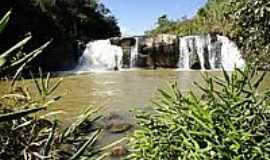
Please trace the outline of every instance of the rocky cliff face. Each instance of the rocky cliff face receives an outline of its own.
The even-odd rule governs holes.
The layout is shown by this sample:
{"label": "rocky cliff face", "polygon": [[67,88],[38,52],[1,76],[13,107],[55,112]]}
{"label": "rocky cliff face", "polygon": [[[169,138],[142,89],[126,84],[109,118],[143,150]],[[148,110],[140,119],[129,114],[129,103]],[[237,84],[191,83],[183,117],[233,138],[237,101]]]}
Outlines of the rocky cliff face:
{"label": "rocky cliff face", "polygon": [[177,66],[177,64],[179,56],[179,44],[177,36],[173,35],[168,35],[162,34],[164,35],[158,35],[154,37],[145,37],[142,41],[139,46],[139,51],[144,55],[148,55],[145,59],[145,63],[147,63],[143,65],[151,66],[155,68],[158,67],[173,68]]}
{"label": "rocky cliff face", "polygon": [[133,62],[131,62],[133,51],[136,50],[136,62],[135,66],[138,67],[148,67],[153,68],[160,67],[169,68],[173,68],[177,67],[177,65],[179,54],[179,46],[178,37],[174,35],[168,35],[164,34],[162,35],[158,35],[154,37],[140,36],[134,37],[116,38],[112,38],[111,40],[112,44],[120,46],[123,50],[123,68],[129,68],[133,65],[129,64]]}
{"label": "rocky cliff face", "polygon": [[189,36],[179,37],[175,35],[170,35],[164,34],[153,36],[148,36],[120,38],[116,38],[112,40],[114,45],[115,44],[122,47],[124,53],[123,58],[123,68],[129,68],[134,67],[134,61],[135,63],[135,67],[152,68],[162,67],[165,68],[173,68],[203,70],[218,69],[222,66],[228,70],[232,70],[236,66],[242,68],[245,62],[241,56],[240,52],[234,42],[223,36],[219,36],[218,33],[209,33],[211,34]]}

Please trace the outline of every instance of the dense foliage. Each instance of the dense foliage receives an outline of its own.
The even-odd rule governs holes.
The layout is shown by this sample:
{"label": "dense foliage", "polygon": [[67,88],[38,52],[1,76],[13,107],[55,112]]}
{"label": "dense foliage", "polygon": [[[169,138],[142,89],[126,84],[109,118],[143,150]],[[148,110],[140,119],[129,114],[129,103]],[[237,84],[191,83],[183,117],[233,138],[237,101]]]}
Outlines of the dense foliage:
{"label": "dense foliage", "polygon": [[198,87],[203,91],[204,95],[200,99],[193,91],[185,95],[179,90],[177,84],[173,83],[167,90],[159,90],[160,96],[158,100],[154,102],[155,106],[155,112],[151,114],[142,112],[137,113],[138,123],[139,127],[132,136],[130,144],[133,153],[127,158],[137,160],[143,159],[152,160],[164,160],[189,159],[207,160],[211,159],[220,160],[228,159],[233,160],[266,160],[270,158],[270,133],[269,126],[270,110],[269,106],[270,94],[269,90],[261,94],[258,92],[258,88],[266,73],[259,73],[254,69],[246,69],[245,71],[237,70],[230,75],[224,71],[224,78],[211,77],[205,76],[204,78],[207,85],[203,87],[197,84]]}
{"label": "dense foliage", "polygon": [[[199,10],[196,15],[195,17],[189,18],[185,16],[178,20],[169,20],[166,15],[161,16],[157,22],[157,26],[154,30],[147,32],[148,34],[153,35],[161,33],[165,33],[176,34],[182,36],[184,36],[194,34],[208,33],[212,31],[213,29],[217,29],[218,28],[220,32],[226,33],[227,30],[229,30],[228,20],[225,17],[227,11],[230,7],[229,4],[229,0],[208,0],[205,6],[200,9]],[[166,19],[166,23],[160,23],[160,18],[164,18]]]}
{"label": "dense foliage", "polygon": [[25,36],[31,34],[33,38],[33,42],[24,48],[28,51],[38,47],[53,38],[53,43],[45,51],[42,55],[38,56],[37,62],[34,66],[40,66],[44,69],[51,70],[55,70],[70,69],[76,65],[78,58],[81,54],[81,50],[78,50],[78,45],[77,40],[87,42],[94,39],[106,38],[120,35],[120,30],[114,17],[104,5],[98,1],[94,0],[22,0],[11,0],[5,1],[0,1],[0,16],[4,15],[8,10],[12,9],[11,20],[8,27],[1,35],[0,41],[1,45],[0,52],[2,52],[13,45],[17,39],[20,39]]}
{"label": "dense foliage", "polygon": [[242,52],[248,61],[254,63],[258,64],[261,68],[266,69],[270,69],[270,28],[270,1],[264,0],[246,0],[244,1],[232,0],[231,5],[235,7],[230,8],[230,18],[232,21],[233,26],[232,28],[231,35],[236,41],[238,45],[242,50]]}

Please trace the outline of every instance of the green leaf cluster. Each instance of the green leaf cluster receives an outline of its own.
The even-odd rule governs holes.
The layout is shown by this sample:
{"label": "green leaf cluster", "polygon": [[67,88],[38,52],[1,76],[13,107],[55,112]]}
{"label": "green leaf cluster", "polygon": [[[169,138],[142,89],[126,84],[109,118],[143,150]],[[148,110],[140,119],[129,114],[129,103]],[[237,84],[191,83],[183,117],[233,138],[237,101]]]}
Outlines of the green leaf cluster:
{"label": "green leaf cluster", "polygon": [[142,160],[140,159],[151,160],[189,160],[193,159],[202,160],[222,160],[226,159],[235,160],[266,160],[270,158],[270,134],[269,130],[270,122],[270,109],[269,105],[270,91],[268,90],[262,93],[258,93],[258,88],[266,74],[260,72],[256,72],[256,69],[246,68],[244,71],[237,69],[232,73],[223,72],[223,78],[212,76],[204,75],[205,85],[195,83],[202,92],[204,96],[200,97],[191,91],[188,95],[183,94],[179,89],[177,83],[170,84],[167,89],[160,89],[159,92],[160,97],[154,102],[154,113],[146,113],[139,110],[136,114],[139,126],[130,139],[130,144],[132,152],[127,159]]}
{"label": "green leaf cluster", "polygon": [[231,0],[231,7],[229,11],[229,15],[231,20],[232,26],[231,36],[235,39],[238,45],[241,49],[244,56],[246,57],[247,61],[254,63],[258,65],[263,69],[270,69],[269,63],[270,64],[269,56],[270,52],[270,1],[264,0],[245,0],[241,1],[235,0]]}

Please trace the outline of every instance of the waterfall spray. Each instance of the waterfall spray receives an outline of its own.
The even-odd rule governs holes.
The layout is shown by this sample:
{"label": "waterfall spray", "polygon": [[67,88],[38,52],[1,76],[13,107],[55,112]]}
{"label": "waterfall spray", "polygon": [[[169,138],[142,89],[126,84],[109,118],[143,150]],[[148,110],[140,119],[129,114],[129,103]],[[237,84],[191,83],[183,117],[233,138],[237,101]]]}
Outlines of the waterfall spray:
{"label": "waterfall spray", "polygon": [[87,45],[83,55],[81,58],[78,70],[84,70],[88,71],[95,70],[113,70],[117,68],[119,69],[121,67],[121,63],[123,54],[123,52],[122,48],[111,44],[110,40],[97,40],[99,41],[89,42]]}
{"label": "waterfall spray", "polygon": [[179,42],[179,46],[180,54],[179,56],[178,67],[183,70],[198,69],[198,67],[203,70],[208,69],[214,70],[219,69],[223,66],[225,70],[229,71],[234,69],[234,67],[240,68],[244,68],[245,63],[241,55],[239,50],[234,42],[230,41],[227,37],[221,36],[217,36],[217,41],[211,42],[210,36],[186,36],[180,38]]}

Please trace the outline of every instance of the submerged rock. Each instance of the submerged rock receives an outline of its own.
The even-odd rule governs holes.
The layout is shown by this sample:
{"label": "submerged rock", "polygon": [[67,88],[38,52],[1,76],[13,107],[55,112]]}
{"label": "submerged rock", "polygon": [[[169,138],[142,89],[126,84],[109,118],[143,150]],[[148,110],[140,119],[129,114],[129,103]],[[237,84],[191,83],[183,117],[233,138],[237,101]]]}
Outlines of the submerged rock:
{"label": "submerged rock", "polygon": [[114,113],[110,115],[104,119],[104,128],[110,132],[111,133],[122,133],[127,131],[132,128],[132,125],[130,123],[126,123],[125,120],[123,120],[121,116],[117,114],[114,114]]}
{"label": "submerged rock", "polygon": [[128,153],[128,151],[126,147],[122,146],[118,146],[114,147],[111,151],[111,156],[114,157],[122,157],[127,155]]}
{"label": "submerged rock", "polygon": [[116,122],[112,122],[109,126],[108,124],[107,129],[110,131],[108,132],[115,133],[122,133],[128,131],[132,126],[133,125],[126,123],[118,122],[114,121]]}

